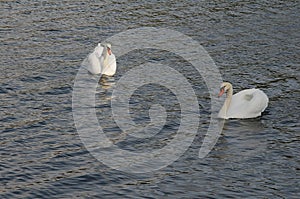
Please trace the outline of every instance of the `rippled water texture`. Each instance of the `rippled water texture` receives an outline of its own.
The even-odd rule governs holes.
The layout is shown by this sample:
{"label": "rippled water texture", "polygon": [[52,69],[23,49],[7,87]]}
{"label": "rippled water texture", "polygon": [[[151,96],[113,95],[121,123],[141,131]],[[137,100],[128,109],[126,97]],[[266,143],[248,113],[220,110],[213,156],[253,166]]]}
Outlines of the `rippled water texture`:
{"label": "rippled water texture", "polygon": [[[101,1],[66,0],[62,1],[45,1],[21,0],[19,1],[0,1],[0,31],[1,35],[0,72],[0,146],[1,150],[0,171],[0,198],[118,198],[220,198],[227,197],[240,198],[244,197],[263,198],[299,198],[300,194],[299,77],[299,27],[299,1],[260,1],[256,3],[241,1],[127,1],[123,0]],[[270,98],[269,106],[261,118],[246,120],[230,120],[226,122],[220,138],[213,149],[205,159],[198,159],[198,152],[209,124],[210,108],[210,99],[208,91],[200,75],[191,71],[192,67],[183,62],[175,56],[158,50],[135,51],[118,58],[118,70],[114,77],[100,80],[96,93],[96,113],[99,121],[108,137],[115,139],[121,132],[114,122],[110,107],[111,94],[116,83],[127,71],[142,63],[148,62],[165,64],[181,71],[193,85],[200,107],[199,122],[199,130],[190,148],[174,163],[160,170],[144,174],[132,174],[114,170],[95,159],[86,149],[81,141],[74,124],[72,113],[72,91],[75,78],[82,61],[93,49],[97,43],[123,31],[142,27],[165,28],[178,31],[196,40],[206,49],[217,65],[224,79],[233,83],[235,92],[248,88],[257,87],[263,90]],[[171,91],[155,84],[150,84],[137,89],[130,101],[130,108],[133,120],[142,126],[149,122],[148,110],[151,105],[159,103],[167,110],[167,121],[162,131],[153,139],[144,141],[125,138],[117,141],[117,145],[125,150],[154,150],[164,146],[172,139],[180,125],[180,107]]]}

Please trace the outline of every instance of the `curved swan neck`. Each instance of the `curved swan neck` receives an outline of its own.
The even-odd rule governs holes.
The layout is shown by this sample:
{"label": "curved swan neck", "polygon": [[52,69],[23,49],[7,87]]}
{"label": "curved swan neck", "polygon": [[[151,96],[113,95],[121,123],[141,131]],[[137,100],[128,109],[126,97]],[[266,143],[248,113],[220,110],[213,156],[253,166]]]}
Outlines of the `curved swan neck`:
{"label": "curved swan neck", "polygon": [[218,116],[221,118],[228,119],[227,114],[228,109],[229,109],[233,93],[232,85],[228,82],[223,82],[221,86],[221,88],[219,96],[221,96],[225,91],[226,93],[226,98],[224,103],[220,111],[219,112]]}
{"label": "curved swan neck", "polygon": [[105,49],[103,62],[103,66],[106,67],[108,66],[109,62],[108,63],[109,58],[109,54],[107,50],[108,49]]}
{"label": "curved swan neck", "polygon": [[229,87],[226,92],[226,98],[224,103],[219,113],[219,117],[227,119],[227,113],[228,109],[230,106],[232,98],[233,92],[233,90],[231,84],[227,84],[228,88]]}
{"label": "curved swan neck", "polygon": [[232,98],[233,92],[232,85],[228,90],[226,95],[226,99],[224,103],[225,109],[225,113],[227,113],[227,111],[230,105]]}

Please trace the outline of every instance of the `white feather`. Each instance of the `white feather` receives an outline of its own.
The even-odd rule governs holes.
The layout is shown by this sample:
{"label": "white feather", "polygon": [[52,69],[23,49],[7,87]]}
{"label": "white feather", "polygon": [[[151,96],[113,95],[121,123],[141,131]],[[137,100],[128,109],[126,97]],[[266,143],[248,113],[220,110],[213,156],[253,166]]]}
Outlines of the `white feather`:
{"label": "white feather", "polygon": [[226,99],[222,108],[219,113],[219,117],[226,119],[233,118],[254,118],[260,116],[263,111],[267,108],[269,100],[266,94],[262,91],[258,89],[249,89],[243,90],[236,94],[232,95],[232,87],[230,83],[221,84],[224,85],[222,86],[227,85],[228,92],[227,95]]}

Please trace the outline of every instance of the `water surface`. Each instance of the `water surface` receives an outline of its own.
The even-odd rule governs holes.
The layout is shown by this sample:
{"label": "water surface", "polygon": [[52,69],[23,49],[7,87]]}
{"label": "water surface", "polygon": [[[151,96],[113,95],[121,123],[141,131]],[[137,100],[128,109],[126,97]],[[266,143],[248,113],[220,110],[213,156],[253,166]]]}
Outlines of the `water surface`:
{"label": "water surface", "polygon": [[[0,198],[63,198],[80,197],[110,198],[114,197],[131,198],[218,198],[222,197],[287,198],[300,198],[299,119],[299,3],[295,1],[281,1],[277,0],[254,3],[239,1],[228,2],[222,1],[149,1],[145,2],[125,1],[72,1],[66,0],[61,2],[55,1],[2,1],[0,8],[1,53],[0,88],[0,127],[1,133]],[[200,123],[198,133],[192,145],[179,159],[169,166],[155,172],[144,174],[131,174],[113,170],[95,159],[86,149],[82,143],[76,130],[72,114],[72,90],[75,77],[82,61],[98,42],[123,31],[142,27],[166,28],[178,31],[196,40],[206,49],[217,65],[224,79],[233,83],[235,92],[246,88],[259,87],[269,96],[270,101],[269,106],[261,118],[246,120],[232,120],[226,121],[222,134],[213,150],[205,159],[198,159],[198,153],[208,126],[210,111],[210,102],[207,89],[200,75],[191,73],[189,66],[181,72],[193,83],[200,107]],[[142,87],[136,91],[131,100],[131,109],[134,120],[140,124],[149,123],[148,108],[153,103],[161,103],[168,109],[168,119],[166,125],[157,139],[144,142],[122,139],[117,145],[127,150],[137,149],[146,150],[156,149],[165,145],[177,130],[180,120],[180,108],[173,94],[156,84]],[[178,69],[182,66],[179,60],[165,52],[145,50],[129,54],[118,59],[118,70],[115,77],[101,80],[95,96],[97,100],[96,107],[97,116],[107,135],[113,138],[121,131],[111,119],[110,98],[115,84],[127,71],[144,62],[163,63]]]}

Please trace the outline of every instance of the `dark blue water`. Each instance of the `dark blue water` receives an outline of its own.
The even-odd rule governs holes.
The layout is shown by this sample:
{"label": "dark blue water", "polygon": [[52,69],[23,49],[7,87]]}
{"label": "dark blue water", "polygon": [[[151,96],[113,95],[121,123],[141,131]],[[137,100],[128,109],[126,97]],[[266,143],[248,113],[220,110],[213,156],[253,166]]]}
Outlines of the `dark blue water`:
{"label": "dark blue water", "polygon": [[[0,198],[184,198],[221,198],[225,197],[238,198],[246,197],[261,198],[300,198],[300,163],[299,152],[300,148],[299,101],[299,50],[300,46],[299,1],[267,1],[255,3],[239,1],[188,1],[151,1],[143,2],[121,1],[33,1],[2,1],[0,7],[0,31],[1,35],[0,72],[0,146],[1,150],[0,171]],[[95,159],[83,145],[75,127],[72,112],[72,94],[75,78],[83,60],[93,49],[97,43],[123,31],[142,27],[165,28],[178,31],[196,40],[204,47],[215,62],[225,80],[233,83],[235,92],[248,88],[257,87],[263,90],[269,97],[269,106],[261,118],[245,120],[234,119],[226,121],[221,136],[213,149],[205,159],[198,159],[198,152],[209,124],[210,106],[208,92],[199,74],[189,74],[187,69],[185,74],[193,84],[199,103],[201,116],[198,133],[189,149],[174,163],[158,171],[142,174],[127,173],[112,169]],[[138,89],[131,99],[133,119],[140,124],[149,122],[147,111],[152,101],[162,104],[168,109],[168,120],[159,141],[151,139],[149,143],[121,140],[117,145],[127,150],[134,148],[148,150],[163,147],[175,134],[180,121],[180,108],[171,92],[156,85],[149,85]],[[100,81],[96,93],[96,110],[97,116],[107,135],[113,139],[121,131],[111,119],[110,104],[110,98],[116,83],[128,70],[145,61],[166,63],[178,68],[182,66],[167,54],[161,54],[160,50],[152,53],[146,50],[118,58],[118,70],[114,77]]]}

